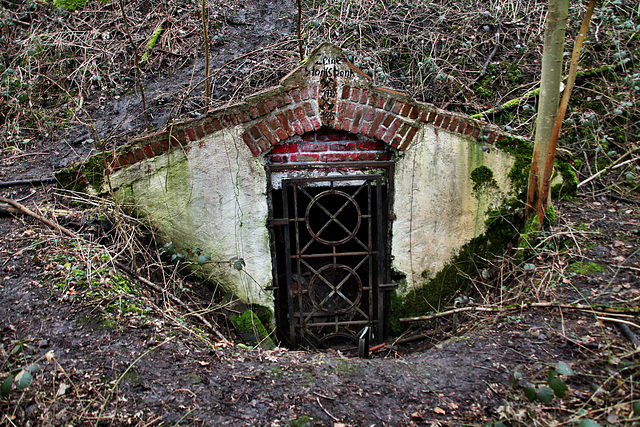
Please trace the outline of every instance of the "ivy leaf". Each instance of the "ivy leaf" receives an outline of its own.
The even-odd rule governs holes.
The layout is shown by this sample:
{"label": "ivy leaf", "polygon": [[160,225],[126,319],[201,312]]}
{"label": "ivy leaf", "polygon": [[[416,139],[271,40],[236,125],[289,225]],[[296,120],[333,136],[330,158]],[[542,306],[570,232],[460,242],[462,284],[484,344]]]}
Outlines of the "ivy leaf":
{"label": "ivy leaf", "polygon": [[232,267],[233,265],[233,268],[239,271],[243,269],[246,265],[245,260],[241,258],[233,262]]}
{"label": "ivy leaf", "polygon": [[540,388],[537,393],[537,398],[542,402],[547,404],[551,402],[554,398],[554,393],[553,389],[550,388],[545,386]]}
{"label": "ivy leaf", "polygon": [[571,367],[566,363],[561,361],[557,363],[556,372],[561,375],[565,375],[569,376],[574,374]]}
{"label": "ivy leaf", "polygon": [[12,383],[13,385],[14,376],[10,374],[8,378],[5,379],[2,383],[0,387],[0,397],[4,397],[8,396],[11,391]]}
{"label": "ivy leaf", "polygon": [[519,372],[519,368],[522,366],[520,365],[519,365],[515,367],[513,372],[509,375],[509,383],[511,387],[515,390],[516,390],[523,375]]}
{"label": "ivy leaf", "polygon": [[523,390],[526,397],[530,402],[533,402],[537,400],[537,392],[534,386],[529,384],[524,387]]}
{"label": "ivy leaf", "polygon": [[33,378],[32,374],[28,371],[26,369],[21,371],[16,376],[14,381],[17,389],[22,390],[29,386]]}
{"label": "ivy leaf", "polygon": [[198,256],[197,261],[198,265],[203,265],[207,260],[206,256],[202,254]]}
{"label": "ivy leaf", "polygon": [[568,388],[564,382],[560,379],[555,376],[555,372],[553,370],[549,370],[548,379],[548,383],[555,395],[559,398],[563,398],[566,394]]}
{"label": "ivy leaf", "polygon": [[35,364],[33,364],[26,367],[25,370],[33,374],[37,373],[40,369],[39,365]]}

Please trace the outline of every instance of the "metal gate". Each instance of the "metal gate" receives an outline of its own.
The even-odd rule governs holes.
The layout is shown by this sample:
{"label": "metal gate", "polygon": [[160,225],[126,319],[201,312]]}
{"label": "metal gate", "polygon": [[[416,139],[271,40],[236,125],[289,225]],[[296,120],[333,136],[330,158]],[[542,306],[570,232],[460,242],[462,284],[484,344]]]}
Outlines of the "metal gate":
{"label": "metal gate", "polygon": [[382,177],[372,174],[343,177],[305,178],[284,179],[282,183],[283,217],[288,304],[289,340],[294,347],[299,344],[320,347],[357,342],[358,334],[368,325],[373,331],[382,329],[382,299],[379,293],[379,284],[383,277],[382,188]]}

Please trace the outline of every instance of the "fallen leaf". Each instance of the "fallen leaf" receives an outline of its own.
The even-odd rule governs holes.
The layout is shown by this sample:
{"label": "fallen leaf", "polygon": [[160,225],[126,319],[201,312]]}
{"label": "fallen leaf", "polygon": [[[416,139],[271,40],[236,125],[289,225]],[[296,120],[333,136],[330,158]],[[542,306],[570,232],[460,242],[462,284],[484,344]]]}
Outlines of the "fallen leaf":
{"label": "fallen leaf", "polygon": [[435,407],[433,410],[434,413],[444,415],[446,414],[446,411],[443,409],[439,407]]}
{"label": "fallen leaf", "polygon": [[69,386],[67,384],[63,383],[61,383],[58,390],[56,394],[56,398],[65,394]]}
{"label": "fallen leaf", "polygon": [[55,359],[54,351],[53,350],[49,350],[45,355],[46,360],[49,362],[50,362]]}
{"label": "fallen leaf", "polygon": [[624,242],[623,242],[619,240],[615,240],[614,243],[614,247],[619,247],[624,245]]}
{"label": "fallen leaf", "polygon": [[448,404],[448,405],[451,410],[456,410],[460,407],[455,403],[452,402]]}
{"label": "fallen leaf", "polygon": [[623,262],[625,261],[625,257],[621,256],[618,256],[613,259],[618,262]]}

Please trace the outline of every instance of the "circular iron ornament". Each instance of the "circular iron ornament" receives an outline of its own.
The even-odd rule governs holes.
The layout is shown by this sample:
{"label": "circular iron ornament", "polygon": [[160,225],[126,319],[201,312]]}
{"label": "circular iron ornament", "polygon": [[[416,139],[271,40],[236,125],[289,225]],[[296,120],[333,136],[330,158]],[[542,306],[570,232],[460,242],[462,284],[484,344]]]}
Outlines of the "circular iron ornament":
{"label": "circular iron ornament", "polygon": [[[305,214],[305,221],[307,229],[313,239],[327,245],[336,245],[345,243],[354,237],[357,233],[361,224],[361,213],[360,208],[354,198],[345,192],[337,190],[326,190],[314,197],[307,207]],[[348,228],[338,220],[337,216],[341,214],[346,209],[348,205],[352,205],[356,212],[355,216],[358,220],[352,230],[348,230]],[[320,237],[321,233],[326,230],[328,226],[334,223],[346,233],[345,237],[335,240],[324,239]],[[341,207],[334,213],[329,213],[327,209],[320,203],[320,198],[328,196],[337,196],[345,198],[345,202],[341,205],[332,201],[328,205],[332,207],[338,205]],[[317,232],[311,229],[311,210],[316,206],[312,215],[318,215],[314,212],[319,211],[324,212],[328,218]],[[336,227],[331,227],[334,232]]]}
{"label": "circular iron ornament", "polygon": [[329,314],[343,314],[348,312],[359,303],[362,296],[362,283],[357,273],[348,266],[339,264],[335,265],[330,264],[320,268],[312,278],[309,284],[309,293],[313,304],[316,308]]}
{"label": "circular iron ornament", "polygon": [[355,335],[347,333],[341,333],[339,332],[326,335],[319,339],[318,343],[315,347],[322,348],[334,348],[342,346],[353,346],[358,344],[358,339]]}

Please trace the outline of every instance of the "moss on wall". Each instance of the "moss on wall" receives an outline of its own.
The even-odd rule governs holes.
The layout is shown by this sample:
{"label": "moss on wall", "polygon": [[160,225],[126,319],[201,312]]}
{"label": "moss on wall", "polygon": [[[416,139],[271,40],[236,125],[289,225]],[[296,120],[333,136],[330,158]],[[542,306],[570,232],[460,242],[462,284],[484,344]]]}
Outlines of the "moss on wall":
{"label": "moss on wall", "polygon": [[91,192],[100,193],[105,179],[106,164],[106,160],[111,153],[102,152],[88,158],[84,163],[72,166],[61,170],[55,173],[55,177],[59,185],[65,188],[81,192]]}
{"label": "moss on wall", "polygon": [[234,325],[244,340],[250,344],[259,346],[264,349],[271,349],[275,348],[275,345],[264,325],[255,313],[251,310],[247,310],[239,316],[234,316],[231,320]]}
{"label": "moss on wall", "polygon": [[[453,299],[457,292],[467,287],[469,276],[475,276],[489,264],[486,260],[500,253],[507,243],[515,241],[523,221],[521,216],[515,208],[519,203],[515,199],[504,204],[500,209],[490,211],[486,222],[487,230],[484,234],[473,239],[463,247],[447,266],[424,284],[412,290],[404,296],[395,293],[391,295],[389,317],[389,329],[392,334],[400,334],[409,324],[398,322],[401,318],[417,316],[440,309],[444,305]],[[422,274],[426,278],[429,274]]]}
{"label": "moss on wall", "polygon": [[499,187],[496,181],[492,170],[486,166],[483,165],[476,168],[471,172],[470,176],[473,183],[473,189],[474,193],[482,192],[490,188],[499,188]]}

